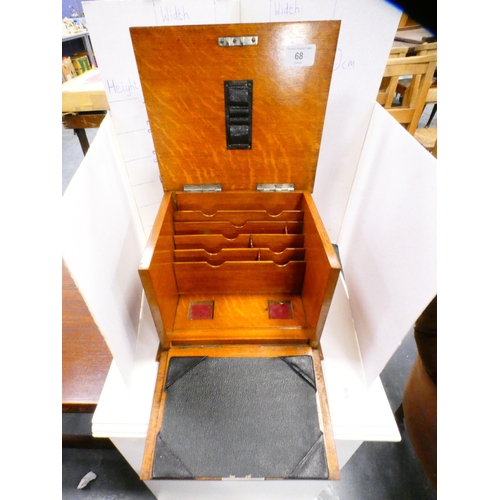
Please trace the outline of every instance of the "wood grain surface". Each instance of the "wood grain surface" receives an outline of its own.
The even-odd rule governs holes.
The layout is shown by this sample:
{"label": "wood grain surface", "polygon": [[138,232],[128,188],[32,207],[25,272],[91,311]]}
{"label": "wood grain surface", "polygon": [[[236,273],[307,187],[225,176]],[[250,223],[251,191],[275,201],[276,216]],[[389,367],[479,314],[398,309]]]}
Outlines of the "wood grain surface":
{"label": "wood grain surface", "polygon": [[175,277],[172,265],[174,258],[174,234],[173,225],[174,201],[171,193],[166,193],[163,198],[143,255],[139,269],[139,273],[160,340],[160,345],[167,345],[166,337],[173,329],[178,293]]}
{"label": "wood grain surface", "polygon": [[336,450],[330,413],[321,362],[321,356],[318,349],[313,349],[312,355],[316,379],[318,405],[320,413],[320,424],[324,435],[325,445],[328,466],[329,480],[340,480],[340,470]]}
{"label": "wood grain surface", "polygon": [[292,221],[297,222],[303,220],[303,212],[299,210],[282,210],[276,215],[268,213],[266,210],[255,210],[251,211],[245,210],[219,210],[212,214],[207,214],[200,210],[194,211],[175,211],[174,218],[174,222],[200,222],[223,221],[227,221],[235,226],[243,226],[250,221]]}
{"label": "wood grain surface", "polygon": [[152,478],[152,470],[156,440],[157,434],[162,424],[163,410],[165,403],[166,393],[163,389],[167,374],[168,360],[168,351],[164,351],[160,357],[156,383],[154,393],[152,406],[146,439],[140,478],[142,480],[148,480]]}
{"label": "wood grain surface", "polygon": [[[246,192],[244,196],[240,193],[206,193],[202,194],[166,193],[160,207],[139,271],[163,347],[168,349],[172,345],[203,343],[208,344],[244,341],[246,335],[248,343],[262,342],[266,343],[304,340],[314,347],[318,346],[340,270],[340,265],[310,193],[304,192],[284,193],[268,193]],[[268,194],[279,207],[282,213],[300,213],[302,222],[290,222],[248,221],[240,230],[244,233],[250,227],[249,234],[224,235],[231,223],[223,220],[206,222],[202,220],[175,222],[179,212],[185,214],[194,211],[199,218],[199,209],[206,201],[209,213],[228,214],[243,213],[250,217],[258,205],[268,208],[266,198]],[[299,297],[301,314],[300,331],[290,331],[284,323],[282,332],[272,324],[253,324],[254,318],[258,318],[251,298],[260,294],[270,299],[277,294],[290,294]],[[224,308],[224,322],[220,324],[221,318],[204,323],[194,322],[186,327],[183,295],[204,295],[211,301],[217,296],[218,304],[231,304]],[[277,224],[286,226],[299,225],[294,229],[299,234],[271,234]],[[245,210],[239,210],[240,201],[244,206]],[[241,301],[245,293],[249,300]],[[185,210],[178,211],[180,204]],[[252,234],[254,230],[264,232]]]}
{"label": "wood grain surface", "polygon": [[280,252],[274,252],[265,248],[242,249],[236,248],[223,249],[216,253],[211,253],[202,249],[182,250],[174,250],[174,257],[176,262],[191,262],[202,261],[217,266],[227,261],[270,261],[280,265],[284,265],[291,261],[304,261],[305,249],[288,248]]}
{"label": "wood grain surface", "polygon": [[[254,189],[258,183],[294,183],[296,189],[313,190],[316,168],[340,24],[339,20],[315,22],[247,24],[200,26],[137,27],[130,31],[163,184],[164,191],[181,191],[186,184],[221,183],[224,191]],[[228,150],[226,146],[224,80],[253,80],[252,150]],[[288,48],[307,44],[316,46],[314,64],[310,66],[290,66],[286,64]],[[243,47],[220,47],[217,38],[227,36],[259,36],[258,45]]]}
{"label": "wood grain surface", "polygon": [[180,235],[174,237],[175,245],[176,249],[202,249],[210,253],[217,253],[223,249],[230,248],[235,248],[239,249],[248,248],[265,248],[277,253],[282,252],[288,248],[295,248],[299,249],[304,247],[304,236],[301,234],[293,234],[283,235],[275,234],[271,235],[265,234],[260,234],[252,235],[244,234],[232,239],[225,238],[223,235]]}
{"label": "wood grain surface", "polygon": [[310,346],[318,347],[340,271],[341,267],[328,235],[310,193],[304,193],[304,231],[306,254],[305,259],[307,263],[302,290],[302,297],[310,331]]}
{"label": "wood grain surface", "polygon": [[[263,357],[312,355],[316,374],[320,426],[324,433],[330,479],[339,479],[338,465],[320,360],[319,341],[340,269],[339,263],[311,196],[340,25],[338,21],[131,28],[131,36],[157,156],[165,194],[139,270],[163,347],[146,443],[141,479],[151,479],[155,443],[166,402],[164,386],[169,360],[172,356]],[[228,150],[226,144],[224,85],[226,80],[253,80],[252,150]],[[286,58],[292,48],[312,44],[316,49],[313,65],[290,66]],[[293,318],[271,320],[267,312],[268,300],[292,301]],[[214,301],[213,319],[190,319],[189,310],[191,301]],[[259,36],[258,44],[246,47],[224,47],[219,45],[218,36]],[[256,184],[294,183],[296,193],[257,193]],[[222,193],[182,193],[185,184],[216,184],[222,184]],[[284,262],[275,256],[279,252],[290,261]]]}
{"label": "wood grain surface", "polygon": [[202,211],[206,214],[213,214],[218,211],[239,209],[237,210],[263,210],[271,214],[279,214],[285,210],[301,210],[302,204],[302,194],[299,192],[259,192],[253,191],[240,191],[236,192],[224,191],[217,193],[194,193],[174,192],[177,211],[193,211],[198,210]]}
{"label": "wood grain surface", "polygon": [[[176,315],[175,330],[204,330],[213,331],[238,328],[244,330],[254,328],[276,328],[285,330],[305,328],[306,324],[302,302],[300,295],[282,294],[270,295],[261,293],[257,294],[244,293],[240,294],[216,294],[212,295],[204,293],[205,294],[185,295],[180,296]],[[214,300],[214,316],[212,320],[188,320],[188,314],[190,301],[204,301],[206,300]],[[288,301],[292,302],[293,318],[289,319],[269,319],[268,304],[270,300],[283,302]]]}
{"label": "wood grain surface", "polygon": [[283,293],[296,294],[301,292],[306,263],[302,261],[292,261],[283,266],[268,261],[238,262],[230,261],[218,266],[213,266],[205,262],[177,262],[173,263],[179,294],[185,294],[196,293],[201,291],[207,293]]}
{"label": "wood grain surface", "polygon": [[93,412],[97,404],[112,361],[112,356],[79,291],[63,261],[62,266],[62,410],[69,412]]}

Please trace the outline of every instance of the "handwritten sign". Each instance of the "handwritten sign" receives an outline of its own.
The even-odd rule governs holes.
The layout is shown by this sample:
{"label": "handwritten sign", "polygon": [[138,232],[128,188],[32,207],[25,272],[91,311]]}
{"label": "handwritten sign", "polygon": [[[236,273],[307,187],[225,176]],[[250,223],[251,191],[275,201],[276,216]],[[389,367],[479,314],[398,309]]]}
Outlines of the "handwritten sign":
{"label": "handwritten sign", "polygon": [[334,71],[339,70],[345,70],[354,69],[355,65],[355,60],[345,56],[341,48],[337,48],[335,57],[334,66]]}
{"label": "handwritten sign", "polygon": [[275,17],[287,17],[301,14],[301,9],[299,5],[301,3],[297,0],[293,2],[283,1],[276,1],[272,3],[272,12]]}
{"label": "handwritten sign", "polygon": [[265,22],[277,22],[315,20],[326,20],[335,19],[334,15],[338,0],[253,0],[249,1],[241,0],[240,5],[241,15],[240,22],[250,23]]}
{"label": "handwritten sign", "polygon": [[157,25],[181,25],[214,23],[218,8],[217,2],[204,1],[200,2],[196,0],[185,0],[183,1],[153,1],[153,6]]}
{"label": "handwritten sign", "polygon": [[121,97],[130,98],[134,94],[138,96],[142,94],[140,85],[137,79],[133,79],[129,77],[126,81],[115,81],[114,79],[106,80],[105,85],[106,89],[110,95],[115,95]]}
{"label": "handwritten sign", "polygon": [[156,9],[160,16],[161,23],[171,24],[179,22],[182,23],[188,23],[191,18],[186,6],[182,5],[177,6],[177,5],[172,6],[160,4]]}

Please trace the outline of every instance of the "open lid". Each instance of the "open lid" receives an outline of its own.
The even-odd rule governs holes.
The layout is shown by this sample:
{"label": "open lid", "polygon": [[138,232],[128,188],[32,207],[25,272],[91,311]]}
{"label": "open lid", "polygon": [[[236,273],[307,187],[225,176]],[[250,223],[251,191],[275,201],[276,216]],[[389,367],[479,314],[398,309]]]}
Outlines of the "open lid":
{"label": "open lid", "polygon": [[221,184],[223,190],[255,190],[257,184],[293,183],[296,189],[312,192],[340,25],[340,21],[318,21],[312,22],[186,26],[143,27],[130,29],[136,59],[163,185],[165,191],[179,191],[187,184]]}

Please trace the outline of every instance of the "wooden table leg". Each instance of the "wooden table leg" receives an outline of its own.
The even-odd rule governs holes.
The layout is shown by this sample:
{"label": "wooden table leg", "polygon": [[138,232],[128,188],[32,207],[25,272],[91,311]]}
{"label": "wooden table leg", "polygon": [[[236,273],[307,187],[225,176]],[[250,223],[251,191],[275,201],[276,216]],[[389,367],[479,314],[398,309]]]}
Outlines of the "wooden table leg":
{"label": "wooden table leg", "polygon": [[83,151],[84,156],[85,156],[90,146],[88,140],[85,130],[86,129],[81,128],[77,129],[74,129],[75,136],[76,134],[78,138]]}
{"label": "wooden table leg", "polygon": [[86,133],[84,128],[98,128],[106,115],[106,111],[98,111],[94,112],[89,112],[67,113],[62,115],[62,123],[66,129],[73,129],[78,138],[84,154],[85,156],[90,146]]}

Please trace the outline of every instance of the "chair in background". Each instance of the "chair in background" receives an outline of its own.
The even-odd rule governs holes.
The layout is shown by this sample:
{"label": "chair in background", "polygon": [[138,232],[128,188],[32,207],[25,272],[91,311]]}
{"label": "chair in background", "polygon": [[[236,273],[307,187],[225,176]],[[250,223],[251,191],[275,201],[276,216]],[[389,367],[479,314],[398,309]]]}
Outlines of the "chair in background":
{"label": "chair in background", "polygon": [[412,30],[417,29],[421,27],[420,24],[408,16],[408,14],[403,12],[401,16],[400,22],[398,27],[398,31],[408,30]]}
{"label": "chair in background", "polygon": [[437,126],[431,127],[430,125],[435,115],[437,108],[437,81],[432,84],[427,93],[425,104],[433,104],[434,106],[426,125],[423,127],[419,127],[415,130],[414,135],[418,142],[423,146],[437,158]]}
{"label": "chair in background", "polygon": [[424,42],[419,44],[414,47],[409,47],[407,53],[408,56],[421,55],[426,55],[430,54],[437,53],[437,42]]}
{"label": "chair in background", "polygon": [[[414,135],[426,103],[427,96],[432,83],[437,65],[437,51],[432,51],[428,54],[405,57],[389,57],[383,76],[383,81],[388,82],[387,87],[380,89],[376,101],[383,106],[410,134]],[[404,89],[402,101],[398,98],[398,83],[400,86],[404,78],[407,84]]]}
{"label": "chair in background", "polygon": [[[427,122],[424,127],[417,127],[413,135],[427,150],[437,157],[437,127],[430,127],[437,111],[437,69],[436,69],[429,89],[425,99],[424,111],[427,105],[431,104],[433,107]],[[409,48],[406,53],[406,57],[416,56],[433,55],[437,55],[437,42],[425,42]],[[396,92],[399,96],[400,103],[404,106],[406,104],[405,97],[407,90],[412,83],[412,77],[404,78],[399,79],[396,89]],[[408,91],[411,93],[411,89]]]}
{"label": "chair in background", "polygon": [[[417,45],[414,47],[409,47],[405,53],[407,57],[415,56],[432,55],[437,55],[437,42],[430,43],[426,42]],[[407,89],[412,83],[412,78],[401,78],[398,83],[396,92],[401,96],[401,100],[403,99]],[[431,84],[431,89],[434,83],[437,87],[437,67]],[[388,57],[393,57],[391,55]]]}
{"label": "chair in background", "polygon": [[[436,69],[433,80],[426,96],[425,105],[432,104],[433,106],[428,120],[425,126],[417,128],[414,134],[415,138],[429,151],[437,158],[437,127],[430,127],[437,111],[437,69]],[[408,51],[408,54],[411,54],[410,50],[414,50],[416,55],[437,54],[437,42],[432,43],[423,43]]]}
{"label": "chair in background", "polygon": [[393,46],[390,51],[389,58],[402,57],[406,56],[408,52],[409,48],[410,47],[404,46]]}
{"label": "chair in background", "polygon": [[[405,57],[408,51],[408,47],[406,46],[394,46],[393,48],[392,46],[389,56],[389,58]],[[383,77],[380,86],[379,92],[384,92],[388,87],[390,82],[390,78],[388,77]]]}

